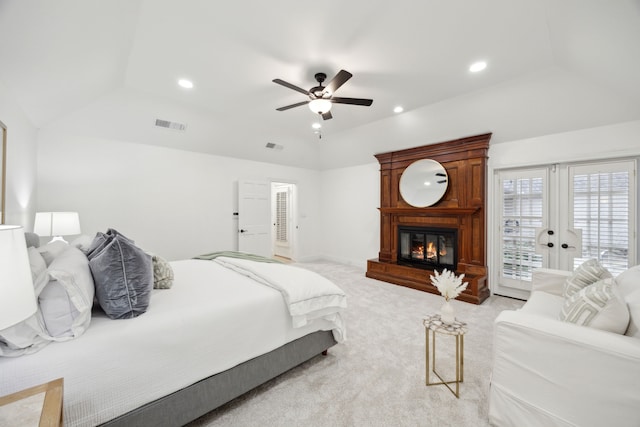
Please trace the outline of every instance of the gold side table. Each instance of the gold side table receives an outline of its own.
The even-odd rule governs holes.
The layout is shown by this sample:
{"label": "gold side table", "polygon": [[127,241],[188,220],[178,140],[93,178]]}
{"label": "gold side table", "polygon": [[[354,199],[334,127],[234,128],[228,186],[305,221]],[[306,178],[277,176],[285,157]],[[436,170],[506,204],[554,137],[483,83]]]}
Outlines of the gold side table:
{"label": "gold side table", "polygon": [[[426,351],[426,386],[439,385],[444,385],[459,399],[459,385],[463,380],[464,360],[464,335],[467,331],[467,324],[456,320],[453,324],[444,324],[441,319],[439,314],[435,314],[426,317],[423,322],[425,327]],[[450,335],[455,337],[456,352],[455,369],[455,380],[445,381],[436,370],[436,334]],[[435,382],[430,381],[430,371],[441,381]],[[450,385],[455,384],[455,391]],[[431,368],[430,365],[430,357],[431,359]]]}

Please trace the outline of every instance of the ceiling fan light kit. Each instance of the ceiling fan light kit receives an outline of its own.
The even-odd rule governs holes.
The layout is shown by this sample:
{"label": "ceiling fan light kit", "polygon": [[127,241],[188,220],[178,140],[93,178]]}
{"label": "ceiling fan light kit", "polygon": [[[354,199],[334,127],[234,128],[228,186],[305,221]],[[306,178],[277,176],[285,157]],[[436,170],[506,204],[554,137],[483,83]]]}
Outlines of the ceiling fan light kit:
{"label": "ceiling fan light kit", "polygon": [[321,115],[326,113],[330,110],[332,105],[330,101],[326,99],[314,99],[309,102],[309,107],[312,112],[316,113]]}
{"label": "ceiling fan light kit", "polygon": [[326,73],[316,73],[314,77],[319,84],[308,91],[280,79],[274,79],[273,82],[306,95],[311,99],[275,109],[278,111],[283,111],[303,105],[308,104],[311,111],[320,115],[325,120],[331,119],[332,115],[330,111],[333,103],[367,106],[372,105],[373,100],[360,98],[350,98],[334,97],[333,95],[339,87],[352,77],[352,74],[344,70],[340,70],[332,80],[325,86],[322,85],[326,78]]}

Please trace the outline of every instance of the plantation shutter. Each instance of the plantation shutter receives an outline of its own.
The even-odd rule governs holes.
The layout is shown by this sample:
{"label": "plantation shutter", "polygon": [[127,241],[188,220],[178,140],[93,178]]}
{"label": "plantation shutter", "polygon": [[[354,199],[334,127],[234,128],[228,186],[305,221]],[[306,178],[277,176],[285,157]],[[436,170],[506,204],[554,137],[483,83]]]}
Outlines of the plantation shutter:
{"label": "plantation shutter", "polygon": [[508,286],[521,289],[529,289],[533,268],[542,267],[543,261],[542,255],[536,252],[536,228],[542,227],[546,222],[546,206],[547,202],[545,178],[545,172],[538,170],[526,171],[503,172],[500,180],[502,209],[501,222],[501,273],[500,282]]}
{"label": "plantation shutter", "polygon": [[288,231],[288,223],[287,225],[288,214],[287,210],[288,206],[288,193],[286,192],[280,191],[276,193],[276,240],[279,242],[287,242],[288,240],[287,229]]}
{"label": "plantation shutter", "polygon": [[571,213],[570,218],[573,222],[572,228],[582,229],[582,254],[574,258],[574,268],[589,259],[595,258],[615,276],[630,267],[630,261],[634,260],[634,226],[635,162],[630,161],[597,165],[576,166],[570,168]]}

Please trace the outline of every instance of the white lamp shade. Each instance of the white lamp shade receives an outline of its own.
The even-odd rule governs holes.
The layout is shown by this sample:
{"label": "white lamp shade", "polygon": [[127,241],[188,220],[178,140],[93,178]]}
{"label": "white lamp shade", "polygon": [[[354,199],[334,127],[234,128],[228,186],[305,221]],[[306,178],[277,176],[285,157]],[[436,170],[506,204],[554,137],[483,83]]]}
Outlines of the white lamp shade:
{"label": "white lamp shade", "polygon": [[332,104],[329,100],[320,98],[319,99],[315,99],[309,102],[309,107],[312,112],[319,114],[323,114],[329,111],[330,111]]}
{"label": "white lamp shade", "polygon": [[55,236],[76,235],[81,233],[79,220],[79,216],[77,212],[38,212],[36,214],[33,232],[41,236]]}
{"label": "white lamp shade", "polygon": [[0,261],[2,265],[0,269],[0,330],[10,327],[34,314],[37,308],[26,243],[23,228],[19,226],[0,225]]}

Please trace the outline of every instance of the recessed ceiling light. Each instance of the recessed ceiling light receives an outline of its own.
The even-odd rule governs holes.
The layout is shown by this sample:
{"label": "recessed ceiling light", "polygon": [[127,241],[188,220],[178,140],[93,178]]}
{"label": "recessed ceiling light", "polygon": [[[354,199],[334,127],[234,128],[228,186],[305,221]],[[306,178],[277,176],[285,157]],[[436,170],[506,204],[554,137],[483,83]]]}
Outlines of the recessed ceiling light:
{"label": "recessed ceiling light", "polygon": [[394,113],[400,113],[404,111],[404,108],[401,106],[397,106],[393,109]]}
{"label": "recessed ceiling light", "polygon": [[478,72],[483,70],[487,67],[487,63],[484,61],[479,61],[472,64],[469,69],[470,72]]}
{"label": "recessed ceiling light", "polygon": [[316,122],[312,124],[312,128],[315,129],[319,129],[323,126],[320,123]]}
{"label": "recessed ceiling light", "polygon": [[181,79],[179,80],[178,81],[178,85],[184,88],[190,89],[193,88],[193,82],[189,80],[185,79]]}

